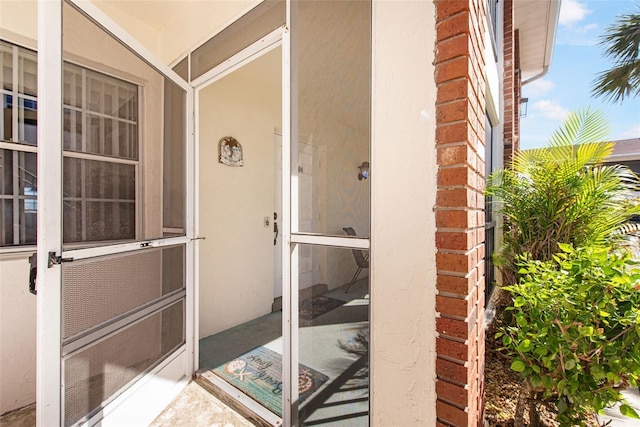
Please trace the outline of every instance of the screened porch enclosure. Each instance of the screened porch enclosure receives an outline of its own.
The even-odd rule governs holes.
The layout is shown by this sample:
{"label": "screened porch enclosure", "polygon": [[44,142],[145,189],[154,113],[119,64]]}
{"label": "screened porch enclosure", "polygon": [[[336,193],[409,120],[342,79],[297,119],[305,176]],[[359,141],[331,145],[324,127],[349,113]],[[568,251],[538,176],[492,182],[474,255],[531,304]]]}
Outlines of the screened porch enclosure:
{"label": "screened porch enclosure", "polygon": [[[371,6],[369,2],[291,2],[291,34],[282,33],[282,38],[291,37],[290,44],[268,36],[243,49],[229,49],[231,60],[198,58],[197,62],[219,65],[196,76],[199,183],[199,234],[207,239],[199,241],[199,376],[220,392],[232,396],[243,409],[271,424],[369,426],[369,281],[367,268],[351,283],[356,267],[354,247],[368,256],[370,225],[370,181],[358,178],[360,165],[370,160],[370,80]],[[233,137],[242,145],[244,165],[237,168],[221,163],[219,143],[225,137]],[[283,82],[291,81],[291,105],[287,105]],[[175,71],[188,70],[189,56],[177,64]],[[207,44],[227,49],[215,35]],[[253,53],[254,45],[267,45],[268,39],[273,45]],[[219,34],[235,34],[234,23]],[[357,236],[347,236],[343,228],[355,228]],[[200,46],[190,55],[200,55],[207,50]],[[233,61],[245,51],[252,51],[245,59]]]}

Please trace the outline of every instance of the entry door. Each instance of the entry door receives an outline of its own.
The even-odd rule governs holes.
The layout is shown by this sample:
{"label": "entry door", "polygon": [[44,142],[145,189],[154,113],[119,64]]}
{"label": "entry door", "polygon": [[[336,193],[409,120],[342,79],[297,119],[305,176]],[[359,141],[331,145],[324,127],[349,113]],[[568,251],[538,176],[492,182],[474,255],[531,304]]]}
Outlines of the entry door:
{"label": "entry door", "polygon": [[91,3],[39,0],[38,88],[38,126],[39,158],[37,289],[38,326],[37,357],[37,425],[147,425],[189,379],[193,371],[192,267],[193,263],[193,173],[191,130],[192,89],[173,72],[154,58]]}

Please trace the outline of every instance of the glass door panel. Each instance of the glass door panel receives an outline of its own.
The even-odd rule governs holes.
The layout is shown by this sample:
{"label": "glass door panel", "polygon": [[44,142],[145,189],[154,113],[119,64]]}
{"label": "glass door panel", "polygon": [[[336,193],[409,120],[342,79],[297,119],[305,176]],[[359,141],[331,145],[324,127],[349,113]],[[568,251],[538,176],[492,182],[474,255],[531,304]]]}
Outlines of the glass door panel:
{"label": "glass door panel", "polygon": [[362,175],[359,167],[370,163],[370,92],[371,70],[371,3],[367,1],[293,1],[292,6],[292,44],[291,61],[293,109],[293,127],[297,134],[292,134],[292,191],[298,197],[298,207],[293,208],[293,232],[343,235],[342,227],[353,226],[361,236],[369,236],[370,206],[370,183],[367,172]]}
{"label": "glass door panel", "polygon": [[300,425],[326,425],[369,426],[369,402],[369,290],[368,251],[308,245],[298,245],[298,302],[299,346],[298,389],[300,406],[299,419]]}
{"label": "glass door panel", "polygon": [[291,119],[290,146],[291,176],[285,187],[290,186],[291,204],[291,247],[289,252],[291,315],[290,361],[292,384],[287,388],[292,404],[290,418],[292,425],[328,425],[369,426],[369,244],[371,214],[370,169],[371,63],[371,1],[328,1],[316,2],[291,0],[290,5]]}

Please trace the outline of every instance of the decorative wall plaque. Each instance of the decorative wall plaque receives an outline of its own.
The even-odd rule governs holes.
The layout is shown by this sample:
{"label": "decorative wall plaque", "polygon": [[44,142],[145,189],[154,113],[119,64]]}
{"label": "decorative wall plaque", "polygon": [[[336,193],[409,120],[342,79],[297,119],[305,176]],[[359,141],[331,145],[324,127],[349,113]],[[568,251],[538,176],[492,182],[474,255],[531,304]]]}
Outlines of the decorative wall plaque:
{"label": "decorative wall plaque", "polygon": [[241,144],[233,137],[227,136],[229,137],[223,137],[219,142],[219,162],[226,165],[235,167],[239,167],[243,166],[243,153]]}

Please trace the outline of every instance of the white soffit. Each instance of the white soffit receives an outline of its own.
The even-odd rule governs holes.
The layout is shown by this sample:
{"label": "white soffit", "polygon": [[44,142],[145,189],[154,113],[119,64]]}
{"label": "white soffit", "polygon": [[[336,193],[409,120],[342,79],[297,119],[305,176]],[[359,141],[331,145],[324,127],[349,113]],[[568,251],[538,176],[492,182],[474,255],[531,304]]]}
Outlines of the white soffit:
{"label": "white soffit", "polygon": [[541,73],[550,66],[557,27],[560,8],[560,0],[515,0],[513,3],[515,19],[515,29],[519,30],[520,65],[523,81]]}

